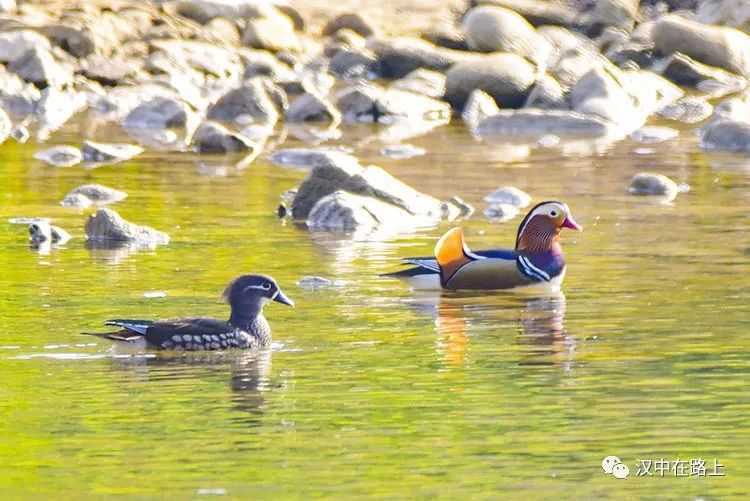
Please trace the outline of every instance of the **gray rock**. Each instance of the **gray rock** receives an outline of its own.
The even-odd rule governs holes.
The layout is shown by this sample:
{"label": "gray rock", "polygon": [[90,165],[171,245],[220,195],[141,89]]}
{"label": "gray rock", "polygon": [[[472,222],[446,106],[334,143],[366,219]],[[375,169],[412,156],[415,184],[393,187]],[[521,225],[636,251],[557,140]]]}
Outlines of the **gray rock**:
{"label": "gray rock", "polygon": [[127,193],[99,184],[86,184],[77,187],[70,191],[66,196],[66,198],[73,196],[82,196],[91,201],[91,203],[98,205],[105,205],[118,202],[123,200],[127,197]]}
{"label": "gray rock", "polygon": [[125,128],[139,129],[143,128],[148,129],[156,129],[180,127],[186,127],[193,114],[192,111],[186,103],[179,99],[163,97],[156,97],[138,105],[128,113],[123,122]]}
{"label": "gray rock", "polygon": [[663,196],[672,199],[679,193],[680,189],[674,181],[664,175],[652,173],[643,172],[636,174],[632,179],[628,191],[634,195],[648,195]]}
{"label": "gray rock", "polygon": [[367,46],[376,56],[378,61],[378,71],[383,78],[396,79],[404,77],[414,70],[421,68],[444,72],[458,62],[476,59],[477,55],[468,52],[448,49],[436,46],[424,40],[407,37],[385,39],[369,39]]}
{"label": "gray rock", "polygon": [[713,106],[703,98],[697,97],[685,97],[677,101],[662,108],[658,114],[664,118],[690,124],[701,122],[710,116],[713,111]]}
{"label": "gray rock", "polygon": [[660,53],[667,55],[679,52],[708,65],[719,67],[731,72],[746,76],[750,76],[750,36],[731,28],[706,25],[686,19],[677,15],[672,14],[661,17],[656,23],[653,29],[653,35],[655,47]]}
{"label": "gray rock", "polygon": [[516,187],[509,186],[505,186],[497,189],[483,198],[485,201],[493,205],[503,204],[515,207],[519,209],[527,207],[531,202],[532,199],[530,195]]}
{"label": "gray rock", "polygon": [[316,290],[321,288],[325,288],[332,287],[337,285],[337,283],[329,279],[323,277],[315,276],[304,276],[298,280],[297,284],[300,288],[308,290]]}
{"label": "gray rock", "polygon": [[183,16],[196,21],[201,24],[206,24],[211,20],[218,17],[229,19],[236,19],[251,18],[259,16],[263,13],[263,8],[269,3],[258,2],[258,0],[180,0],[177,4],[177,12]]}
{"label": "gray rock", "polygon": [[519,208],[513,205],[500,203],[496,203],[488,206],[484,212],[485,217],[492,220],[499,221],[506,221],[512,219],[517,216],[519,212]]}
{"label": "gray rock", "polygon": [[76,147],[62,145],[64,146],[57,146],[41,151],[35,153],[34,158],[36,159],[57,167],[68,167],[76,165],[81,162],[83,159],[81,151]]}
{"label": "gray rock", "polygon": [[455,50],[461,50],[465,51],[469,50],[466,40],[465,35],[461,29],[455,26],[446,19],[421,34],[421,38],[437,46]]}
{"label": "gray rock", "polygon": [[336,16],[327,22],[322,31],[323,36],[330,36],[343,29],[351,30],[363,37],[369,37],[376,33],[374,27],[363,18],[360,14],[354,13],[346,13]]}
{"label": "gray rock", "polygon": [[7,139],[11,132],[12,128],[12,122],[7,114],[4,110],[0,109],[0,145]]}
{"label": "gray rock", "polygon": [[24,117],[34,112],[37,103],[41,95],[39,90],[32,84],[24,82],[19,76],[4,69],[0,69],[0,99],[2,102],[2,107],[9,113],[15,116]]}
{"label": "gray rock", "polygon": [[108,86],[114,86],[119,84],[131,77],[135,77],[142,65],[138,60],[113,57],[115,58],[109,58],[97,54],[93,54],[81,62],[81,66],[83,75],[92,80]]}
{"label": "gray rock", "polygon": [[661,73],[664,77],[679,85],[696,88],[702,81],[711,80],[735,86],[741,81],[745,82],[742,78],[723,70],[700,63],[683,54],[678,52],[671,55],[665,64],[664,68]]}
{"label": "gray rock", "polygon": [[397,89],[386,89],[370,84],[361,84],[342,90],[337,97],[337,107],[341,112],[344,121],[349,123],[368,122],[393,123],[398,120],[415,121],[440,121],[450,119],[450,109],[446,103],[429,97]]}
{"label": "gray rock", "polygon": [[418,156],[426,155],[426,150],[409,144],[397,144],[395,145],[389,145],[381,149],[380,153],[383,155],[396,160],[412,158]]}
{"label": "gray rock", "polygon": [[553,65],[549,68],[549,72],[557,81],[563,89],[571,89],[582,77],[593,69],[600,68],[604,66],[611,65],[607,59],[600,54],[596,50],[584,45],[577,48],[564,51]]}
{"label": "gray rock", "polygon": [[86,234],[90,242],[104,244],[113,243],[134,244],[140,246],[152,246],[168,244],[170,239],[167,234],[147,226],[142,226],[128,222],[112,209],[100,208],[97,212],[89,217],[85,227]]}
{"label": "gray rock", "polygon": [[258,76],[265,76],[276,82],[282,80],[292,78],[293,73],[291,68],[277,59],[272,53],[264,50],[241,49],[240,55],[244,62],[244,66],[243,81]]}
{"label": "gray rock", "polygon": [[505,52],[517,54],[538,63],[544,63],[551,52],[551,46],[525,19],[512,10],[494,6],[480,6],[472,9],[464,17],[463,26],[468,46],[471,50],[482,52]]}
{"label": "gray rock", "polygon": [[51,45],[48,39],[44,36],[34,31],[28,30],[17,30],[15,31],[3,31],[0,35],[0,62],[9,63],[18,59],[32,49],[36,49],[44,51],[51,51]]}
{"label": "gray rock", "polygon": [[53,132],[59,129],[66,123],[76,114],[84,110],[87,106],[87,100],[85,95],[74,90],[61,90],[55,87],[48,87],[41,92],[41,96],[35,107],[34,114],[39,124],[39,128],[37,134],[40,140],[44,140]]}
{"label": "gray rock", "polygon": [[290,122],[305,122],[309,121],[324,122],[333,122],[335,125],[341,121],[341,115],[335,107],[326,99],[318,95],[310,93],[306,93],[293,100],[286,112],[286,120]]}
{"label": "gray rock", "polygon": [[19,124],[14,126],[11,131],[10,136],[19,143],[26,143],[30,137],[30,133],[27,127],[23,124]]}
{"label": "gray rock", "polygon": [[339,190],[323,197],[312,207],[306,221],[307,226],[312,230],[351,231],[361,228],[374,228],[383,224],[395,223],[399,224],[403,221],[404,211],[395,206],[377,199]]}
{"label": "gray rock", "polygon": [[193,137],[192,142],[193,147],[200,153],[216,153],[220,154],[236,152],[241,152],[255,149],[255,145],[247,138],[239,134],[230,131],[218,123],[207,121],[202,124],[196,131]]}
{"label": "gray rock", "polygon": [[565,93],[557,81],[552,76],[544,74],[538,79],[531,90],[523,107],[526,108],[551,109],[558,109],[562,110],[568,108],[568,104],[566,100]]}
{"label": "gray rock", "polygon": [[[151,44],[158,54],[163,54],[170,60],[176,62],[178,68],[187,67],[196,71],[217,77],[230,79],[240,75],[243,69],[241,58],[235,50],[208,43],[182,40],[154,40]],[[177,78],[185,75],[176,74]]]}
{"label": "gray rock", "polygon": [[549,25],[558,26],[572,26],[578,24],[580,15],[576,10],[561,3],[533,0],[489,0],[478,3],[495,5],[511,9],[519,14],[530,23],[535,26],[545,26]]}
{"label": "gray rock", "polygon": [[238,88],[230,91],[219,99],[207,112],[207,118],[211,120],[242,122],[249,121],[272,125],[276,123],[279,117],[279,112],[274,104],[262,79],[253,78]]}
{"label": "gray rock", "polygon": [[498,53],[494,55],[487,55],[479,59],[456,64],[447,72],[445,99],[450,102],[454,109],[461,110],[472,91],[479,89],[490,95],[501,107],[514,108],[520,107],[524,103],[535,80],[535,67],[520,56],[513,54]]}
{"label": "gray rock", "polygon": [[290,148],[275,151],[270,157],[271,162],[277,165],[310,168],[318,166],[341,166],[349,168],[355,168],[359,167],[359,162],[357,158],[344,152],[334,150],[322,149]]}
{"label": "gray rock", "polygon": [[623,80],[621,72],[613,67],[604,66],[593,68],[581,78],[570,91],[569,98],[572,109],[580,113],[592,115],[616,124],[624,123],[624,128],[632,130],[641,126],[644,119],[643,115],[637,112],[635,102],[622,85]]}
{"label": "gray rock", "polygon": [[73,76],[71,68],[56,61],[51,52],[42,48],[36,47],[28,51],[22,56],[11,61],[7,68],[15,73],[24,80],[33,83],[38,86],[43,87],[49,86],[54,87],[59,87],[72,82]]}
{"label": "gray rock", "polygon": [[71,237],[68,232],[57,226],[52,225],[46,220],[42,220],[40,219],[29,224],[28,230],[30,237],[30,242],[35,245],[47,243],[58,245],[63,245],[72,238]]}
{"label": "gray rock", "polygon": [[390,86],[392,88],[403,90],[434,98],[441,98],[445,94],[446,82],[446,76],[442,73],[421,68],[413,71],[404,77],[393,82]]}
{"label": "gray rock", "polygon": [[338,51],[331,59],[329,63],[329,68],[332,73],[342,78],[348,79],[361,78],[366,78],[371,72],[375,71],[377,62],[375,55],[365,49],[346,49]]}
{"label": "gray rock", "polygon": [[548,41],[557,53],[561,55],[569,51],[579,50],[591,53],[597,52],[597,49],[593,41],[582,34],[560,26],[552,26],[547,25],[538,27],[537,33]]}
{"label": "gray rock", "polygon": [[711,151],[722,151],[744,153],[750,153],[750,122],[734,120],[730,118],[719,118],[710,122],[700,130],[701,139],[700,144],[701,148]]}
{"label": "gray rock", "polygon": [[645,126],[631,133],[631,138],[637,142],[651,144],[667,141],[675,138],[679,135],[679,131],[668,127],[652,126]]}
{"label": "gray rock", "polygon": [[483,137],[502,136],[510,138],[529,139],[538,139],[549,135],[553,135],[563,138],[593,138],[609,136],[613,133],[613,124],[594,116],[580,114],[572,111],[523,109],[524,110],[502,110],[496,114],[487,118],[480,122],[476,132]]}
{"label": "gray rock", "polygon": [[492,97],[483,91],[478,89],[471,92],[462,112],[462,118],[465,123],[472,131],[476,129],[481,122],[486,118],[497,114],[500,110]]}
{"label": "gray rock", "polygon": [[72,208],[81,209],[89,207],[93,205],[93,201],[84,195],[80,194],[67,194],[61,202],[61,206],[68,208]]}
{"label": "gray rock", "polygon": [[594,5],[593,9],[588,13],[583,20],[585,24],[611,26],[620,27],[630,29],[638,18],[638,9],[640,0],[598,0]]}
{"label": "gray rock", "polygon": [[701,0],[698,4],[696,15],[696,20],[706,24],[715,24],[728,26],[737,28],[747,32],[750,27],[750,5],[744,0]]}
{"label": "gray rock", "polygon": [[268,50],[274,52],[285,51],[298,52],[301,48],[301,44],[299,39],[296,34],[294,24],[292,20],[279,12],[269,12],[265,15],[254,19],[248,20],[242,39],[243,45],[254,48]]}
{"label": "gray rock", "polygon": [[97,143],[89,140],[83,142],[82,152],[84,161],[95,163],[114,163],[124,161],[132,158],[140,154],[144,151],[140,146],[122,143]]}

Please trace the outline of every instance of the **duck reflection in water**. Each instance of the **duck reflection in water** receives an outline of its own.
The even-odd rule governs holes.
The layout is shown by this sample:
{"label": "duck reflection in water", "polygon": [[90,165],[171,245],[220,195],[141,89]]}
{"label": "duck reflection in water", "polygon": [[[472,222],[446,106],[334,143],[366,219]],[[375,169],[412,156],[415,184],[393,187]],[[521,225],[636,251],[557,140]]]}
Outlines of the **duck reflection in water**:
{"label": "duck reflection in water", "polygon": [[459,367],[464,365],[470,346],[472,331],[483,327],[506,328],[519,332],[516,341],[521,348],[520,365],[559,365],[566,371],[571,369],[574,359],[576,343],[575,338],[567,333],[564,326],[566,306],[565,296],[559,292],[552,295],[538,296],[512,295],[506,294],[480,295],[461,293],[426,295],[415,298],[410,304],[419,313],[433,315],[438,335],[437,348],[447,366]]}

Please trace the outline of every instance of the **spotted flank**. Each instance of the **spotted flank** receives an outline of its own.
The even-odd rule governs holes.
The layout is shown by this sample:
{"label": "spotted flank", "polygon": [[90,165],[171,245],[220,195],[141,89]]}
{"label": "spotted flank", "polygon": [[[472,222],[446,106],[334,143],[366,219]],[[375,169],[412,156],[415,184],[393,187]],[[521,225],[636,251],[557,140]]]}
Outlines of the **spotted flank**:
{"label": "spotted flank", "polygon": [[248,348],[252,343],[252,339],[250,335],[236,328],[234,331],[220,334],[204,334],[192,335],[186,334],[180,335],[176,334],[161,342],[160,348],[167,350],[182,351],[197,351],[218,350],[236,348]]}

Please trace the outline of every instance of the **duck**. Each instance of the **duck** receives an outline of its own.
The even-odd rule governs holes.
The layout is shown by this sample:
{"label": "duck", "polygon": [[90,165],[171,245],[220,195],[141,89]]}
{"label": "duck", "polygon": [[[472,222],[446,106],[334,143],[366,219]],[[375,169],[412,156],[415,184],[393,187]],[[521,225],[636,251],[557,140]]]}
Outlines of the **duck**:
{"label": "duck", "polygon": [[514,249],[503,249],[472,251],[465,242],[463,228],[452,228],[439,239],[434,250],[434,257],[410,257],[402,259],[402,263],[413,267],[384,275],[406,281],[414,290],[498,290],[539,287],[552,291],[560,290],[566,269],[566,264],[560,241],[560,234],[563,228],[579,231],[584,230],[574,219],[568,206],[561,202],[552,200],[539,203],[528,212],[518,227]]}
{"label": "duck", "polygon": [[187,351],[215,350],[235,348],[246,349],[261,349],[269,347],[271,343],[271,328],[263,313],[264,306],[271,301],[294,307],[294,302],[286,296],[273,278],[267,275],[257,274],[247,274],[238,277],[231,281],[223,292],[223,297],[229,304],[231,312],[227,321],[210,318],[185,318],[158,321],[127,319],[113,319],[105,321],[105,325],[121,327],[117,332],[97,333],[85,333],[112,340],[127,343],[144,343],[148,347],[164,350]]}

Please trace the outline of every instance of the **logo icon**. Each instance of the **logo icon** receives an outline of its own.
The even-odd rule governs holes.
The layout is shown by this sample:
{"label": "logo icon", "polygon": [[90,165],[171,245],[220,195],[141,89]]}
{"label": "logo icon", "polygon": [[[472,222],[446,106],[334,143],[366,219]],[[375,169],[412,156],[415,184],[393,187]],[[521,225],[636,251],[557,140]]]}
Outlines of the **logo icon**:
{"label": "logo icon", "polygon": [[608,456],[603,459],[601,464],[602,468],[606,474],[610,474],[619,479],[623,479],[627,478],[629,474],[629,470],[628,466],[621,462],[621,460],[616,456]]}

